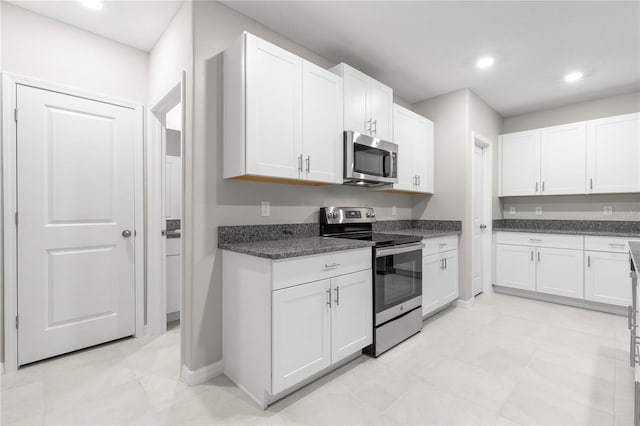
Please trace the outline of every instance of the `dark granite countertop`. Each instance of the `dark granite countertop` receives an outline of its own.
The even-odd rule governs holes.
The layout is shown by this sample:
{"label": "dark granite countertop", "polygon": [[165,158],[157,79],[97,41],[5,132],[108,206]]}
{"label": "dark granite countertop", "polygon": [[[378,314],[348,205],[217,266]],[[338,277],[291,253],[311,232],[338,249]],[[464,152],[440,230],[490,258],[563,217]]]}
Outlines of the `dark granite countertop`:
{"label": "dark granite countertop", "polygon": [[636,272],[640,271],[640,242],[636,242],[630,241],[629,244],[631,255],[632,260],[635,266]]}
{"label": "dark granite countertop", "polygon": [[502,219],[493,221],[493,231],[518,232],[560,234],[594,236],[626,237],[631,238],[640,238],[640,222],[634,221],[606,221],[584,220],[537,220],[515,219]]}
{"label": "dark granite countertop", "polygon": [[404,235],[412,235],[419,236],[423,238],[434,238],[443,236],[454,235],[460,235],[461,231],[457,230],[436,230],[430,229],[412,228],[410,229],[406,229],[383,232],[381,233],[388,233]]}
{"label": "dark granite countertop", "polygon": [[249,242],[229,243],[219,244],[218,248],[245,254],[274,260],[309,255],[362,248],[371,247],[375,244],[370,241],[366,241],[346,239],[321,237],[308,237],[304,238],[296,238],[273,240],[266,240]]}

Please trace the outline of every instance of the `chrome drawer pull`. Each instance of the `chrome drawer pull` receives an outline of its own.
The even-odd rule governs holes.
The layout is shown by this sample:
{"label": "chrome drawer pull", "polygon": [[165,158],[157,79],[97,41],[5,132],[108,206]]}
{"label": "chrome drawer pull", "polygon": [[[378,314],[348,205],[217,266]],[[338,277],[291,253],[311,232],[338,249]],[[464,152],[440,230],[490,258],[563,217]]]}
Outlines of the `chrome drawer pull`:
{"label": "chrome drawer pull", "polygon": [[339,265],[341,264],[333,262],[335,263],[329,264],[325,264],[325,269],[335,268],[336,267],[341,266]]}

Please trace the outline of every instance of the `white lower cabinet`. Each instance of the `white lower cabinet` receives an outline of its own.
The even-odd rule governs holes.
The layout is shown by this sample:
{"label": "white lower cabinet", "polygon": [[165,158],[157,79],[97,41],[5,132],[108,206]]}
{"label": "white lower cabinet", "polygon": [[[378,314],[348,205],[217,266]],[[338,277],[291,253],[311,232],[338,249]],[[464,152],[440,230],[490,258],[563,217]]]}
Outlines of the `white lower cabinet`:
{"label": "white lower cabinet", "polygon": [[[458,285],[458,261],[457,236],[438,239],[430,239],[423,250],[422,271],[422,315],[425,316],[448,304],[457,299],[459,294]],[[433,246],[433,250],[429,249]]]}
{"label": "white lower cabinet", "polygon": [[553,234],[534,234],[510,232],[497,232],[496,237],[496,286],[506,287],[620,306],[628,306],[631,302],[631,281],[629,274],[628,238],[591,236],[572,236]]}
{"label": "white lower cabinet", "polygon": [[310,379],[360,351],[373,341],[371,248],[353,250],[279,260],[271,260],[227,251],[223,251],[223,345],[226,375],[260,404],[263,408]]}
{"label": "white lower cabinet", "polygon": [[543,293],[581,299],[584,297],[583,280],[583,251],[581,250],[550,248],[537,248],[537,268],[536,291]]}

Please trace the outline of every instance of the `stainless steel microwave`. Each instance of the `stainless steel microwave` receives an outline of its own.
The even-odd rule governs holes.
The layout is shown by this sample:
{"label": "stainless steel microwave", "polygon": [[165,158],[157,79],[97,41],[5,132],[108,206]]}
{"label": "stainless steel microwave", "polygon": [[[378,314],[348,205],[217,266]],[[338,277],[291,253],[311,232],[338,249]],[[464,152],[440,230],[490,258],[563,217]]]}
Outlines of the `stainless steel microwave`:
{"label": "stainless steel microwave", "polygon": [[389,185],[398,182],[397,171],[398,145],[393,143],[389,142],[360,133],[351,131],[344,131],[344,184],[364,186],[376,186]]}

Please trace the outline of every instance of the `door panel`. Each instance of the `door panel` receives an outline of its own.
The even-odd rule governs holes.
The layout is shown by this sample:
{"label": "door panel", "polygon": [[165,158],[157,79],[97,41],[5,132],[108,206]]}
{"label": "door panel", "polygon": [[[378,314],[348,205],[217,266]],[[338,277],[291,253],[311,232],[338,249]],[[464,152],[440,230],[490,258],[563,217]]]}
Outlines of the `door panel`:
{"label": "door panel", "polygon": [[434,126],[432,122],[415,114],[415,131],[413,157],[413,169],[415,174],[419,176],[417,191],[424,193],[433,193],[433,178],[434,174],[433,147],[433,138]]}
{"label": "door panel", "polygon": [[584,287],[583,250],[576,250],[549,248],[537,248],[537,267],[536,288],[538,292],[582,299],[584,296]]}
{"label": "door panel", "polygon": [[344,86],[344,129],[353,131],[369,135],[370,124],[368,121],[370,118],[368,108],[368,77],[365,75],[345,65],[343,78]]}
{"label": "door panel", "polygon": [[371,269],[359,272],[341,276],[331,279],[333,298],[333,307],[331,323],[332,337],[332,351],[331,362],[335,363],[371,344],[373,327],[372,320],[373,309],[372,304],[372,274]]}
{"label": "door panel", "polygon": [[422,261],[423,276],[422,295],[422,316],[426,315],[432,312],[440,306],[441,306],[441,298],[443,293],[440,289],[442,278],[442,271],[444,267],[443,258],[440,254],[432,254],[434,255],[423,256]]}
{"label": "door panel", "polygon": [[622,306],[628,306],[632,304],[631,279],[629,275],[629,255],[625,253],[610,253],[589,251],[585,251],[585,299],[588,300]]}
{"label": "door panel", "polygon": [[275,394],[309,377],[327,367],[331,364],[331,315],[329,303],[331,296],[330,280],[322,280],[275,291],[272,293],[273,319],[272,331],[273,335],[272,350],[272,388],[271,393]]}
{"label": "door panel", "polygon": [[585,192],[586,154],[586,122],[580,122],[567,125],[550,127],[541,130],[541,155],[541,184],[540,189],[542,194],[580,194]]}
{"label": "door panel", "polygon": [[496,244],[496,285],[532,291],[536,290],[535,283],[536,272],[535,265],[535,248],[526,246]]}
{"label": "door panel", "polygon": [[397,105],[394,105],[394,133],[393,140],[398,146],[398,183],[394,184],[392,188],[402,190],[415,191],[415,174],[413,170],[413,162],[414,126],[415,122],[413,113]]}
{"label": "door panel", "polygon": [[457,250],[447,252],[442,255],[445,261],[445,269],[443,270],[441,288],[441,298],[442,304],[446,304],[458,298],[459,293],[458,280],[458,257]]}
{"label": "door panel", "polygon": [[17,100],[20,113],[17,128],[18,211],[20,215],[18,234],[18,311],[20,318],[18,333],[19,365],[134,334],[135,329],[134,306],[134,237],[124,238],[120,233],[127,228],[133,233],[134,213],[134,111],[127,108],[25,86],[17,85]]}
{"label": "door panel", "polygon": [[588,192],[597,193],[640,192],[640,133],[640,113],[625,115],[589,121],[587,125],[587,136]]}
{"label": "door panel", "polygon": [[298,155],[303,154],[303,171],[301,175],[311,181],[334,183],[343,183],[343,154],[342,103],[343,105],[341,79],[333,73],[305,60],[303,66],[303,145],[302,152]]}
{"label": "door panel", "polygon": [[372,79],[369,79],[370,95],[370,116],[372,120],[373,136],[387,141],[391,141],[393,137],[393,94],[392,89]]}
{"label": "door panel", "polygon": [[483,175],[484,169],[484,152],[482,147],[474,144],[473,173],[473,207],[472,211],[473,215],[473,243],[472,266],[472,289],[475,296],[483,291],[483,273],[482,269],[483,263],[483,239],[486,233],[480,228],[484,223],[483,209],[484,193],[484,179]]}
{"label": "door panel", "polygon": [[298,178],[298,167],[297,156],[301,152],[302,134],[302,59],[270,43],[247,35],[246,83],[247,145],[247,174],[286,178]]}

